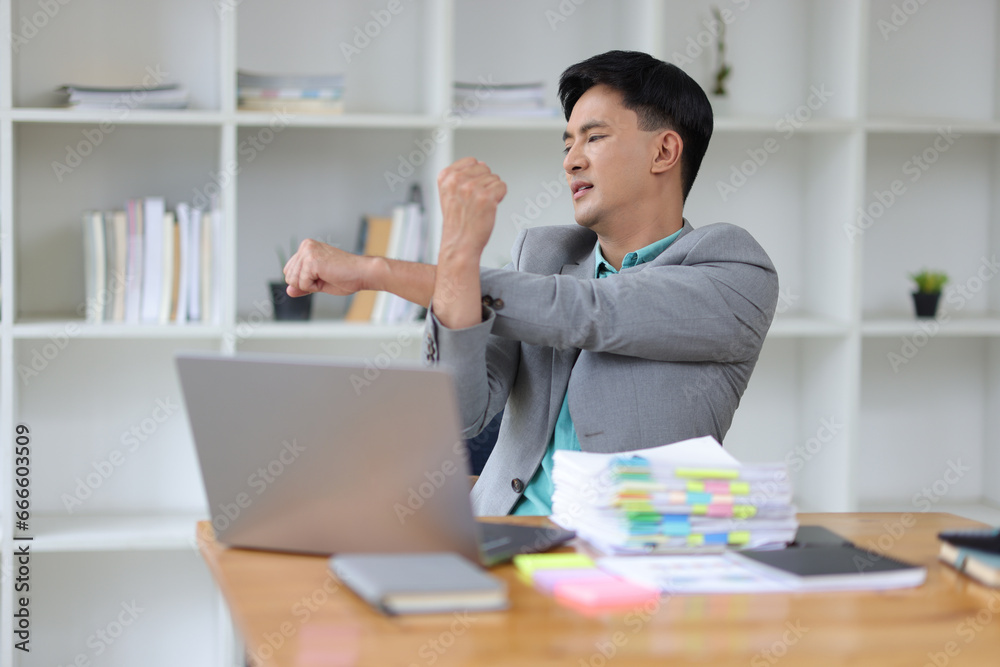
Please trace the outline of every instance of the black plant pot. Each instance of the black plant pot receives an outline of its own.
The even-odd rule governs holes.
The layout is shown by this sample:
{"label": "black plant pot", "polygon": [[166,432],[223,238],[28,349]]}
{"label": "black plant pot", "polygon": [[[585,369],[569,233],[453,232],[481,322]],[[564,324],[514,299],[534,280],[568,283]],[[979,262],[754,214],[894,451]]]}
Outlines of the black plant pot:
{"label": "black plant pot", "polygon": [[310,319],[311,311],[312,294],[299,297],[291,297],[286,293],[287,285],[282,282],[270,282],[270,288],[275,320],[290,321],[304,321]]}
{"label": "black plant pot", "polygon": [[922,293],[916,292],[912,294],[917,318],[935,318],[941,293]]}

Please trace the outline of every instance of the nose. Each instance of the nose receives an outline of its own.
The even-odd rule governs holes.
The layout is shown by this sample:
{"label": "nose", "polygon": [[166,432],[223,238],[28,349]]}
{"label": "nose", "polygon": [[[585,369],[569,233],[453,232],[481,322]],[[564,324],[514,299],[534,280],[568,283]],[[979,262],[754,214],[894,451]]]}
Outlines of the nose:
{"label": "nose", "polygon": [[569,150],[564,157],[563,165],[564,169],[567,174],[582,170],[586,164],[586,160],[582,150],[579,146],[580,142],[576,142]]}

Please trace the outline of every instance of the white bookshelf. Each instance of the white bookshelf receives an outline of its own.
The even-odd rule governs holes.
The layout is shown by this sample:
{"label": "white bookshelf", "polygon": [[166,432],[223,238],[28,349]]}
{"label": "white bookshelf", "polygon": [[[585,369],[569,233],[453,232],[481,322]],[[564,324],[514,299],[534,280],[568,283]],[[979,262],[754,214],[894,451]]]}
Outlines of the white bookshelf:
{"label": "white bookshelf", "polygon": [[[567,65],[611,48],[639,49],[670,61],[700,37],[712,3],[730,10],[731,113],[717,119],[715,135],[685,212],[694,225],[730,221],[750,230],[775,260],[781,283],[779,311],[725,445],[744,461],[796,459],[797,501],[803,510],[880,509],[922,511],[914,496],[941,479],[956,460],[968,468],[930,508],[997,522],[1000,488],[1000,286],[984,279],[957,310],[953,295],[947,321],[919,323],[913,318],[906,275],[925,266],[947,270],[956,285],[966,285],[1000,245],[1000,1],[976,0],[926,3],[885,39],[878,24],[892,15],[892,0],[762,0],[754,3],[675,0],[564,3],[530,0],[433,0],[408,4],[348,63],[341,50],[387,3],[98,0],[62,5],[26,43],[0,51],[0,476],[12,480],[13,425],[32,427],[32,528],[36,553],[33,644],[46,649],[24,657],[3,642],[0,666],[69,663],[122,600],[142,594],[154,610],[103,656],[108,664],[149,664],[164,637],[192,629],[183,660],[193,665],[238,663],[225,612],[193,545],[195,518],[208,515],[183,410],[171,416],[70,514],[61,498],[122,443],[122,433],[150,416],[157,400],[181,402],[172,355],[187,349],[324,354],[371,359],[400,340],[400,358],[419,358],[420,326],[382,327],[342,323],[348,300],[319,295],[309,324],[273,323],[261,315],[268,281],[279,274],[273,247],[309,236],[353,248],[361,215],[385,213],[408,189],[390,190],[384,177],[420,146],[429,146],[405,181],[421,183],[434,230],[441,226],[434,185],[437,172],[458,157],[475,154],[509,183],[483,263],[500,266],[521,226],[571,223],[573,215],[561,168],[563,120],[448,116],[452,80],[545,81],[548,104],[555,106],[557,76]],[[211,326],[121,326],[84,324],[76,313],[83,299],[80,212],[121,206],[128,197],[162,194],[170,208],[207,188],[224,173],[223,321]],[[98,146],[60,182],[51,168],[107,115],[54,108],[53,89],[68,82],[110,83],[138,79],[157,66],[192,90],[191,110],[120,113]],[[235,109],[236,68],[346,73],[345,114],[276,116]],[[40,8],[35,0],[0,0],[0,34],[17,34]],[[844,232],[898,178],[906,190],[858,235]],[[903,168],[948,129],[955,139],[916,180]],[[0,499],[0,560],[8,573],[12,554],[12,499]],[[18,370],[56,339],[67,342],[37,375],[25,380]],[[14,595],[6,578],[0,598],[0,633],[10,638]],[[705,48],[683,67],[707,86],[712,52]],[[250,160],[240,147],[278,121],[281,130]],[[779,146],[762,164],[743,165],[766,145]],[[718,183],[733,183],[735,168],[746,180],[722,196]],[[916,353],[892,363],[909,340]],[[94,620],[69,630],[70,618]]]}

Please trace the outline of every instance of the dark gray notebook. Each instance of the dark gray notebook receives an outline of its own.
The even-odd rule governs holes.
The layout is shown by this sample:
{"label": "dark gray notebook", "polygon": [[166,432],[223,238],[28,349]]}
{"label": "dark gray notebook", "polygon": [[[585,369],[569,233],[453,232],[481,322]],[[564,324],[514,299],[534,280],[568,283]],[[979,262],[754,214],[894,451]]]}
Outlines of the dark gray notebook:
{"label": "dark gray notebook", "polygon": [[795,589],[803,591],[818,590],[857,590],[898,588],[922,585],[926,575],[926,568],[900,561],[850,545],[832,545],[774,550],[745,550],[737,553],[751,564],[766,568],[766,573],[787,583]]}
{"label": "dark gray notebook", "polygon": [[457,554],[443,553],[344,554],[331,556],[329,563],[331,569],[343,583],[374,607],[388,614],[429,613],[500,610],[508,607],[506,584]]}

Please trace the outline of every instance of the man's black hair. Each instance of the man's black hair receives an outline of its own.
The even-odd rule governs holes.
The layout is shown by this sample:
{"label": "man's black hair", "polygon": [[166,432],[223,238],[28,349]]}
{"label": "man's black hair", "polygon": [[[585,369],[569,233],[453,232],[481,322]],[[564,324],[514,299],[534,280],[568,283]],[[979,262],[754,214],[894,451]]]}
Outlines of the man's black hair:
{"label": "man's black hair", "polygon": [[678,132],[683,142],[681,161],[682,190],[685,201],[696,177],[713,131],[713,112],[707,96],[702,88],[680,68],[640,52],[614,50],[595,56],[567,68],[560,77],[559,96],[567,122],[577,101],[592,86],[604,84],[623,95],[623,106],[637,113],[639,130],[646,131],[668,129]]}

